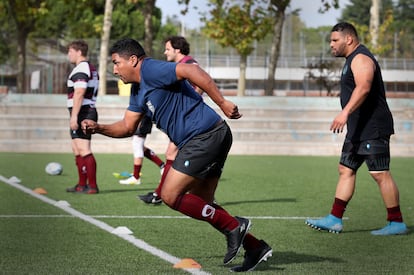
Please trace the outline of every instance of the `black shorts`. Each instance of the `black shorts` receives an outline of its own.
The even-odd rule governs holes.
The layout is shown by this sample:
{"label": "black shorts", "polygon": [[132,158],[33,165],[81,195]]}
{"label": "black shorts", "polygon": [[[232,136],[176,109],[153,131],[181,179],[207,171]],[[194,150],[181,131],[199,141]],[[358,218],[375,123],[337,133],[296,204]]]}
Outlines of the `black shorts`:
{"label": "black shorts", "polygon": [[176,158],[173,164],[173,168],[183,173],[199,179],[205,179],[209,178],[220,177],[229,151],[232,144],[232,134],[230,129],[226,122],[223,121],[207,132],[196,136],[189,141],[179,150]]}
{"label": "black shorts", "polygon": [[390,137],[385,137],[372,140],[368,140],[359,142],[353,142],[349,140],[345,140],[343,145],[341,158],[339,163],[355,171],[357,171],[364,161],[365,161],[369,171],[388,171],[390,162],[390,149],[389,145]]}
{"label": "black shorts", "polygon": [[[70,129],[70,134],[72,139],[78,138],[83,139],[91,140],[91,134],[86,134],[82,131],[81,127],[81,123],[84,119],[88,119],[92,120],[96,122],[98,121],[98,116],[96,108],[92,106],[86,105],[85,105],[81,107],[81,108],[78,115],[78,128],[75,132]],[[71,115],[72,109],[73,108],[69,108],[69,112]]]}
{"label": "black shorts", "polygon": [[151,133],[152,129],[152,123],[151,119],[147,116],[144,116],[142,120],[140,122],[134,134],[135,135],[137,135],[141,137],[145,137],[147,135]]}

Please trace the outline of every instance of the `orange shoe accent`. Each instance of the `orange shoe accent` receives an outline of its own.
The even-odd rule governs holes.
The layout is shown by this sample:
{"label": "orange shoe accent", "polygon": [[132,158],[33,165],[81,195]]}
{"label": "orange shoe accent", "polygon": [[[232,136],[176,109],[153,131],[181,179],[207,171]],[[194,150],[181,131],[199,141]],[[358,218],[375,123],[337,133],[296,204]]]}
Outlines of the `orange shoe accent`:
{"label": "orange shoe accent", "polygon": [[33,189],[33,193],[34,192],[38,194],[47,194],[47,191],[43,188],[37,188]]}
{"label": "orange shoe accent", "polygon": [[185,269],[190,268],[201,269],[201,265],[197,263],[197,262],[192,259],[188,258],[185,258],[180,261],[180,262],[177,263],[172,267],[177,268]]}

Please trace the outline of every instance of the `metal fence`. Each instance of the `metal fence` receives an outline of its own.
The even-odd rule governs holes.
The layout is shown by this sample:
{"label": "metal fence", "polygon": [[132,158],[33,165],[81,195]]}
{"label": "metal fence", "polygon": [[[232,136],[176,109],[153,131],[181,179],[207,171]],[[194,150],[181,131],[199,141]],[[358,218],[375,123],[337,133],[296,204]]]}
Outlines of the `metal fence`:
{"label": "metal fence", "polygon": [[[49,46],[35,46],[38,45],[47,45],[41,41],[37,41],[37,43],[29,43],[27,47],[27,83],[26,87],[30,87],[29,93],[65,93],[66,89],[66,78],[70,71],[71,67],[68,63],[66,53],[58,50],[58,40],[55,46],[48,43]],[[235,50],[231,48],[222,48],[210,40],[193,38],[189,40],[191,47],[191,54],[199,63],[203,68],[207,69],[216,67],[239,68],[239,56]],[[286,49],[286,46],[281,48],[280,56],[278,60],[277,68],[305,68],[322,60],[329,60],[334,59],[327,53],[320,52],[317,47],[310,45],[295,46],[303,49],[299,52]],[[268,50],[270,47],[268,43],[256,43],[254,52],[247,58],[247,67],[266,69],[269,63],[269,57]],[[400,70],[414,75],[414,59],[390,58],[377,58],[383,70]],[[16,82],[16,68],[5,65],[0,65],[0,88],[0,93],[7,87],[8,92],[18,92],[15,90]],[[100,44],[99,40],[87,40],[90,48],[89,58],[94,64],[98,64],[99,48]],[[154,41],[154,58],[164,59],[162,42]],[[112,75],[112,64],[108,61],[107,72],[107,79],[111,82],[116,81],[116,77]],[[411,83],[400,83],[397,85],[403,85],[406,90],[411,90],[412,80]],[[234,83],[236,79],[232,78],[229,82]],[[290,85],[286,85],[288,90]],[[109,88],[113,87],[109,84]]]}

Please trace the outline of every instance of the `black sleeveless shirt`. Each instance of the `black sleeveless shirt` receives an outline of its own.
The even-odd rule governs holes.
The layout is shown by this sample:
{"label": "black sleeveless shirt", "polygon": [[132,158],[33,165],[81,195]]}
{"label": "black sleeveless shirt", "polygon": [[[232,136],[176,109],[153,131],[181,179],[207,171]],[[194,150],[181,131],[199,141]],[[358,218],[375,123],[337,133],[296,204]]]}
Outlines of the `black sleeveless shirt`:
{"label": "black sleeveless shirt", "polygon": [[355,142],[383,137],[388,137],[394,133],[393,118],[386,100],[384,83],[382,77],[380,67],[374,56],[372,54],[365,46],[360,45],[347,57],[342,71],[341,80],[341,89],[340,98],[342,109],[348,103],[355,87],[354,75],[351,69],[351,64],[354,57],[358,54],[366,55],[372,59],[376,67],[371,88],[367,97],[361,106],[352,113],[349,116],[347,124],[347,134],[346,138]]}

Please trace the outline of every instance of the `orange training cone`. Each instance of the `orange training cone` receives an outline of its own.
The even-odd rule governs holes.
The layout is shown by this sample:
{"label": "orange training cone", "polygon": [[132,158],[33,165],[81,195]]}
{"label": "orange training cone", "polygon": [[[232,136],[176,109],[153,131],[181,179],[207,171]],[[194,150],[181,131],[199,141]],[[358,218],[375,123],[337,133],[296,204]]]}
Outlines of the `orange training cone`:
{"label": "orange training cone", "polygon": [[36,188],[33,190],[35,193],[42,194],[47,194],[47,191],[43,188]]}
{"label": "orange training cone", "polygon": [[197,263],[197,262],[192,259],[188,258],[185,258],[180,261],[181,262],[176,263],[173,267],[175,268],[179,268],[184,269],[191,268],[200,269],[201,267],[201,265]]}

